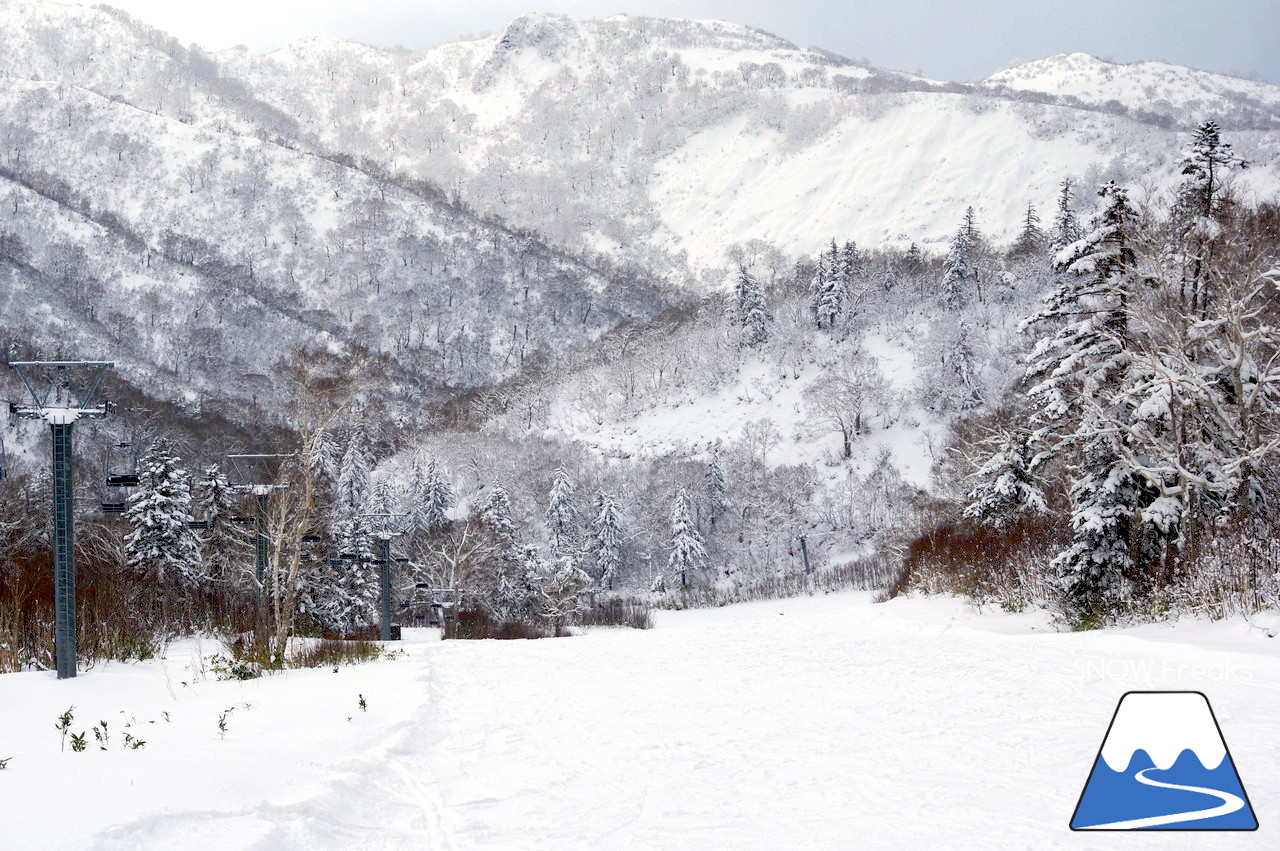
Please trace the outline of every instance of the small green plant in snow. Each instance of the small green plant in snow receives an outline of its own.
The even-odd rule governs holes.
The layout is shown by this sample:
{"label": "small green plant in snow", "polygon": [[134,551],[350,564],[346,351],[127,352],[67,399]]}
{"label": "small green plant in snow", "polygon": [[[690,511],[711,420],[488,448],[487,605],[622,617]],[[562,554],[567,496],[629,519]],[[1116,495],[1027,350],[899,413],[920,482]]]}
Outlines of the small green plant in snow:
{"label": "small green plant in snow", "polygon": [[63,714],[59,716],[55,728],[61,733],[61,750],[65,753],[65,747],[67,734],[74,717],[73,713],[75,708],[73,704]]}

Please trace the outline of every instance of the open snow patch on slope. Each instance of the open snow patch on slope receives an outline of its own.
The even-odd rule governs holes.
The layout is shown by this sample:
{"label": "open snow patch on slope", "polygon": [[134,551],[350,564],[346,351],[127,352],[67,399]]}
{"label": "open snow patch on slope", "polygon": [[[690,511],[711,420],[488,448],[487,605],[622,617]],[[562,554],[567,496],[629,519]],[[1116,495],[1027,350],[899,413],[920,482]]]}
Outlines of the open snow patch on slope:
{"label": "open snow patch on slope", "polygon": [[939,244],[953,232],[968,205],[976,206],[983,229],[998,242],[1011,240],[1029,201],[1047,210],[1063,177],[1081,175],[1100,164],[1115,170],[1174,172],[1135,158],[1160,146],[1153,141],[1134,146],[1131,160],[1105,143],[1106,138],[1130,133],[1137,137],[1162,132],[1138,126],[1122,128],[1107,117],[1046,107],[1047,117],[1071,118],[1061,131],[1037,136],[1037,125],[1020,116],[1015,105],[942,94],[916,94],[878,101],[885,106],[848,115],[813,144],[792,153],[782,152],[779,133],[755,129],[750,118],[741,115],[694,135],[687,144],[658,162],[648,190],[666,229],[676,236],[696,266],[718,266],[725,246],[758,239],[813,255],[834,236],[871,244],[905,246],[912,241]]}
{"label": "open snow patch on slope", "polygon": [[652,459],[662,457],[693,457],[703,455],[719,443],[728,443],[740,438],[745,423],[768,417],[780,432],[781,442],[767,457],[769,464],[797,463],[805,453],[799,431],[804,419],[803,390],[818,375],[814,370],[796,379],[780,378],[768,364],[753,360],[744,364],[736,381],[714,392],[700,396],[691,394],[671,403],[656,405],[632,418],[597,423],[571,405],[562,404],[553,422],[553,429],[607,457]]}
{"label": "open snow patch on slope", "polygon": [[[830,472],[829,479],[839,479],[840,438],[833,430],[819,422],[804,392],[825,373],[817,366],[807,367],[795,377],[779,374],[776,367],[752,357],[743,363],[733,381],[708,393],[687,392],[670,401],[653,404],[631,417],[607,418],[565,396],[559,400],[550,419],[550,430],[605,457],[632,459],[705,459],[714,449],[743,440],[748,429],[759,428],[765,420],[776,432],[776,442],[763,457],[769,466],[810,464]],[[887,459],[907,483],[923,488],[928,485],[934,460],[932,452],[944,428],[916,406],[892,407],[896,416],[868,417],[865,432],[854,440],[853,457],[843,472],[868,476],[887,453]],[[877,331],[864,338],[865,347],[892,393],[905,397],[915,386],[914,355],[902,344]]]}

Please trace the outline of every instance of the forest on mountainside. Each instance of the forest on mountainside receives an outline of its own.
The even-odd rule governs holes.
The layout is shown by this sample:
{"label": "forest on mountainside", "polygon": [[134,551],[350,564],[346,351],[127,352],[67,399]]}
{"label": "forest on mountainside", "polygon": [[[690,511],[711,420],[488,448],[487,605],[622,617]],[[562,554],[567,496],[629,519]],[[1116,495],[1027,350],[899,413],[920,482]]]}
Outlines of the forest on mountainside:
{"label": "forest on mountainside", "polygon": [[[1231,176],[1247,165],[1208,121],[1188,144],[1177,192],[1140,202],[1114,182],[1101,186],[1092,215],[1075,210],[1088,197],[1064,180],[1048,224],[1030,204],[1018,240],[1002,249],[984,239],[972,207],[961,218],[946,257],[834,241],[818,256],[783,269],[775,254],[741,255],[732,290],[606,333],[591,347],[462,396],[420,422],[397,421],[380,402],[386,379],[380,358],[352,346],[296,350],[272,369],[286,399],[270,449],[295,453],[282,463],[267,515],[271,557],[261,584],[253,577],[252,530],[231,520],[252,513],[205,445],[140,405],[91,428],[94,441],[127,432],[129,449],[106,462],[136,466],[138,481],[122,514],[101,516],[90,496],[106,471],[85,463],[80,544],[87,646],[109,658],[190,630],[243,628],[265,618],[278,653],[290,634],[361,635],[378,621],[377,540],[394,540],[396,589],[406,619],[446,592],[476,634],[528,635],[580,621],[601,605],[626,613],[854,586],[957,593],[1010,609],[1045,605],[1077,628],[1198,610],[1219,616],[1275,605],[1280,383],[1276,292],[1280,218],[1273,202],[1250,207],[1232,195]],[[40,468],[18,463],[4,480],[7,668],[43,664],[50,589],[41,554],[48,543]],[[761,415],[704,441],[690,441],[658,454],[594,447],[568,430],[607,429],[665,409],[697,426],[707,399],[728,392]],[[925,479],[905,477],[901,458],[919,438],[931,458]],[[125,610],[134,628],[123,651],[116,621]]]}

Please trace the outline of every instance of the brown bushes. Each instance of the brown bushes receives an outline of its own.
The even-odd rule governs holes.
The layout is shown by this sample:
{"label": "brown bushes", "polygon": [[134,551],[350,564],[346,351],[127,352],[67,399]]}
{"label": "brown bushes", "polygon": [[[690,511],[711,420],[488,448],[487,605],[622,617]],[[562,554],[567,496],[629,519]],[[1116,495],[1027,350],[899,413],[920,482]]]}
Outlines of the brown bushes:
{"label": "brown bushes", "polygon": [[[92,551],[77,552],[77,653],[82,669],[107,660],[130,661],[150,658],[163,652],[167,645],[180,635],[251,628],[253,619],[252,599],[228,590],[185,595],[174,589],[162,589],[124,573],[116,565],[96,557]],[[0,563],[0,673],[32,669],[42,670],[55,668],[52,565],[50,551],[32,546],[0,546],[4,558]]]}
{"label": "brown bushes", "polygon": [[[556,636],[555,626],[551,618],[499,620],[486,611],[478,608],[463,609],[456,617],[448,620],[443,635],[443,639],[496,639],[501,640],[545,638]],[[595,605],[585,607],[569,619],[568,626],[601,627],[620,627],[649,630],[653,625],[651,607],[647,600],[610,595],[597,600]]]}
{"label": "brown bushes", "polygon": [[952,593],[968,596],[980,604],[996,602],[1008,608],[1019,608],[1029,602],[1050,600],[1057,596],[1050,587],[1047,566],[1065,544],[1065,531],[1059,523],[1038,517],[1024,519],[999,529],[975,522],[962,520],[941,520],[914,539],[907,546],[901,574],[895,581],[889,596],[904,590],[918,590],[928,593]]}
{"label": "brown bushes", "polygon": [[653,628],[652,606],[646,601],[633,598],[610,597],[597,601],[595,606],[584,609],[580,616],[579,624],[589,627],[595,626],[624,627],[643,630]]}
{"label": "brown bushes", "polygon": [[550,637],[553,631],[549,622],[532,622],[520,620],[498,620],[485,611],[478,609],[463,609],[454,617],[448,619],[442,635],[443,639],[477,640],[482,639],[512,640],[519,639],[532,639]]}

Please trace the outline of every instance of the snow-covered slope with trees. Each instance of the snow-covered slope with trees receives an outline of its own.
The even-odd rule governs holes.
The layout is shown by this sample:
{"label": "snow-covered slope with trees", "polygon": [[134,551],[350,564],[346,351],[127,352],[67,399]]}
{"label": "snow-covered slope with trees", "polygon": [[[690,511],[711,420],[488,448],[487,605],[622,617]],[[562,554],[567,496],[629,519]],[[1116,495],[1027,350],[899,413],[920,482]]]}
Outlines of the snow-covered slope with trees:
{"label": "snow-covered slope with trees", "polygon": [[1124,64],[1111,62],[1083,53],[1058,55],[1014,66],[992,75],[982,82],[986,86],[1067,97],[1078,103],[1099,106],[1112,105],[1165,117],[1177,123],[1212,119],[1225,120],[1238,127],[1254,123],[1264,127],[1273,126],[1280,100],[1280,88],[1271,83],[1228,76],[1155,61]]}
{"label": "snow-covered slope with trees", "polygon": [[[762,238],[789,252],[814,252],[834,234],[940,244],[967,203],[977,206],[996,240],[1012,239],[1024,203],[1049,204],[1056,182],[1070,175],[1094,184],[1098,175],[1168,184],[1168,168],[1178,148],[1177,136],[1198,114],[1218,110],[1231,129],[1275,126],[1278,87],[1166,66],[1160,95],[1174,104],[1174,117],[1150,114],[1147,100],[1086,97],[1092,84],[1071,87],[1075,100],[1014,90],[1037,89],[1035,68],[1019,86],[999,75],[981,86],[942,84],[868,68],[819,50],[807,50],[734,23],[619,17],[596,21],[541,14],[519,17],[500,35],[417,53],[385,51],[329,40],[310,40],[261,57],[233,51],[219,55],[220,67],[329,148],[350,151],[450,187],[479,208],[544,230],[566,246],[610,252],[667,272],[689,261],[697,270],[723,265],[725,245]],[[1269,191],[1277,184],[1277,144],[1272,134],[1236,133],[1238,145],[1258,166],[1243,181]],[[1146,91],[1139,79],[1125,82],[1122,90]]]}
{"label": "snow-covered slope with trees", "polygon": [[[1271,255],[1270,206],[1278,185],[1276,111],[1223,76],[1216,84],[1222,106],[1263,103],[1258,114],[1230,110],[1206,209],[1187,194],[1186,119],[1000,83],[953,85],[877,70],[732,23],[617,17],[597,22],[528,14],[496,36],[414,53],[314,38],[261,57],[234,50],[210,57],[113,11],[12,0],[1,5],[0,160],[0,299],[8,357],[111,357],[121,378],[186,409],[188,423],[223,409],[231,421],[281,425],[253,448],[310,446],[293,474],[324,483],[310,517],[323,534],[297,532],[291,589],[305,614],[325,629],[366,625],[372,585],[358,587],[363,615],[321,620],[322,597],[355,575],[317,557],[302,571],[302,536],[362,553],[372,533],[356,521],[371,506],[422,513],[425,493],[448,491],[412,543],[415,569],[453,588],[456,566],[440,548],[479,545],[489,559],[465,592],[530,617],[547,600],[527,587],[517,607],[497,599],[523,583],[576,587],[582,570],[628,594],[679,584],[686,603],[761,597],[819,570],[883,565],[909,515],[942,495],[959,518],[972,505],[1006,508],[1010,481],[1026,499],[1013,512],[1067,503],[1059,484],[1081,464],[1064,443],[1052,483],[1036,483],[1018,433],[992,453],[975,432],[1000,424],[1027,351],[1053,329],[1020,333],[1017,323],[1072,280],[1051,262],[1083,236],[1106,242],[1095,214],[1099,181],[1123,183],[1149,264],[1139,291],[1158,304],[1205,271],[1191,256],[1223,234],[1255,254],[1221,280],[1224,293],[1248,284]],[[1063,549],[1049,528],[1027,570],[993,593],[1013,606],[1056,600],[1043,565]],[[304,391],[322,385],[347,393],[323,428],[308,418]],[[100,426],[121,440],[136,424],[147,441],[161,432],[143,405]],[[575,546],[564,547],[557,532],[549,502],[573,516]],[[173,450],[200,471],[229,446]],[[925,589],[956,590],[946,572],[916,571]],[[34,501],[28,466],[13,484],[14,500]],[[1185,315],[1167,316],[1169,327],[1204,336]],[[1172,357],[1176,334],[1143,338]],[[498,524],[504,535],[475,544],[475,530]],[[1156,523],[1172,502],[1142,498]],[[43,435],[32,425],[14,442],[29,449]],[[1223,394],[1211,393],[1225,411],[1246,393]]]}
{"label": "snow-covered slope with trees", "polygon": [[[151,49],[152,33],[104,12],[21,1],[4,7],[9,22],[0,38],[16,46],[0,55],[0,275],[7,328],[18,344],[40,346],[54,331],[67,351],[110,353],[136,382],[154,389],[181,384],[189,397],[260,396],[259,380],[283,354],[306,338],[358,343],[390,357],[409,397],[426,387],[470,386],[519,371],[529,360],[550,359],[561,349],[583,344],[627,317],[644,317],[664,303],[663,295],[645,280],[631,279],[558,250],[536,234],[481,218],[431,184],[404,179],[341,155],[323,158],[266,130],[254,101],[233,85],[216,92],[216,70],[177,45]],[[40,35],[66,32],[63,41]]]}
{"label": "snow-covered slope with trees", "polygon": [[65,6],[40,0],[6,0],[0,7],[0,77],[75,86],[199,127],[275,140],[306,151],[365,159],[387,175],[432,181],[452,197],[579,252],[600,252],[658,273],[715,286],[729,245],[764,239],[787,253],[814,253],[834,234],[939,246],[964,206],[975,205],[995,241],[1012,239],[1024,203],[1049,204],[1057,181],[1070,175],[1091,186],[1101,176],[1166,186],[1180,133],[1205,116],[1218,118],[1254,167],[1240,182],[1265,194],[1280,185],[1276,169],[1279,87],[1157,63],[1118,66],[1076,54],[1018,66],[976,85],[941,83],[872,68],[735,23],[626,17],[579,21],[547,13],[521,16],[496,36],[419,51],[385,49],[332,39],[308,39],[262,56],[235,50],[206,55],[114,10]]}

